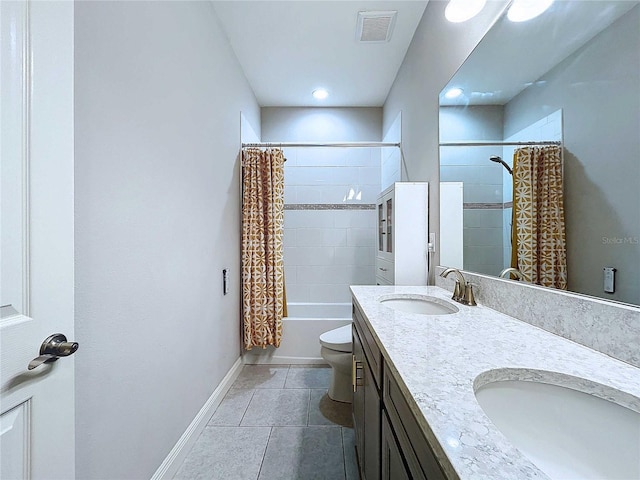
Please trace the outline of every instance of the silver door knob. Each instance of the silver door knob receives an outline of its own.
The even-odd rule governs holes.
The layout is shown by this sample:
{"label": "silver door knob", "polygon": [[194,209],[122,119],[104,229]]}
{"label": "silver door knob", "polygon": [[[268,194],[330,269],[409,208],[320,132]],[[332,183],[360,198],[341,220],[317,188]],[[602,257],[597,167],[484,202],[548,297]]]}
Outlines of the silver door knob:
{"label": "silver door knob", "polygon": [[76,352],[79,346],[78,342],[68,342],[65,335],[59,333],[50,336],[43,341],[40,350],[40,355],[32,360],[28,366],[28,370],[32,370],[44,363],[50,363],[55,361],[59,358],[69,356]]}

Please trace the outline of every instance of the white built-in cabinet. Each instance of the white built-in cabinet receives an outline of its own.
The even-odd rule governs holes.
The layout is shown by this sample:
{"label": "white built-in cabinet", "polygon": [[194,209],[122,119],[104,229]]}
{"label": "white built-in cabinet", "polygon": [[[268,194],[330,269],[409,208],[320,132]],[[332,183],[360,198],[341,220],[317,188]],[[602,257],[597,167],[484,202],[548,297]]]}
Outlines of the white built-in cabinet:
{"label": "white built-in cabinet", "polygon": [[455,268],[462,270],[464,266],[463,241],[464,230],[463,213],[463,200],[464,186],[463,182],[440,182],[440,265]]}
{"label": "white built-in cabinet", "polygon": [[396,182],[379,196],[377,203],[377,220],[378,224],[377,239],[376,270],[376,283],[380,285],[426,285],[427,281],[428,207],[428,182]]}

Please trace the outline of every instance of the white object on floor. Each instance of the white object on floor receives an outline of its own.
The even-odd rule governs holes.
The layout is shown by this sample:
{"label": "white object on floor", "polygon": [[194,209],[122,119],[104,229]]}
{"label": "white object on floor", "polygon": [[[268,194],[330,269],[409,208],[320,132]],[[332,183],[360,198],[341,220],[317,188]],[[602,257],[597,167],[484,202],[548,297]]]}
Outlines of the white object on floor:
{"label": "white object on floor", "polygon": [[351,325],[347,325],[328,331],[320,335],[319,339],[321,346],[321,355],[332,368],[332,374],[331,383],[328,392],[329,398],[336,401],[348,403],[352,402],[351,378],[352,350],[352,329]]}

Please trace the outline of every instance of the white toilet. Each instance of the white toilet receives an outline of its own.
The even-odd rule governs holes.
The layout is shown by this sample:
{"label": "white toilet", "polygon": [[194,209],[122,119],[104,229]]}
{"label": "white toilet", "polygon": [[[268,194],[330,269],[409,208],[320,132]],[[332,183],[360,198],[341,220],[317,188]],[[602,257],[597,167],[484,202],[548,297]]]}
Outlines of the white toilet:
{"label": "white toilet", "polygon": [[328,393],[329,398],[336,401],[348,403],[352,403],[352,381],[351,377],[352,361],[352,326],[350,324],[326,332],[320,335],[319,339],[321,346],[321,355],[332,368],[332,378]]}

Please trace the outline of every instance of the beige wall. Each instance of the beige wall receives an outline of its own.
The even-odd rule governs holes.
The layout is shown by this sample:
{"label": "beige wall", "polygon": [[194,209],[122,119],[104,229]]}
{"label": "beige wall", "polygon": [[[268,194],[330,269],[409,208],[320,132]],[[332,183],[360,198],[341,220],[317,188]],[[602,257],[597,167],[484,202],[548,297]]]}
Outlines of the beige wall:
{"label": "beige wall", "polygon": [[380,141],[382,137],[382,108],[375,107],[264,107],[261,109],[262,141],[267,142],[369,142]]}
{"label": "beige wall", "polygon": [[[204,2],[106,2],[77,2],[75,8],[75,83],[76,335],[81,347],[76,356],[77,479],[149,479],[240,355],[239,334],[239,180],[240,111],[260,134],[258,104],[219,26],[211,4]],[[228,295],[222,295],[222,269],[229,266],[233,285]]]}

